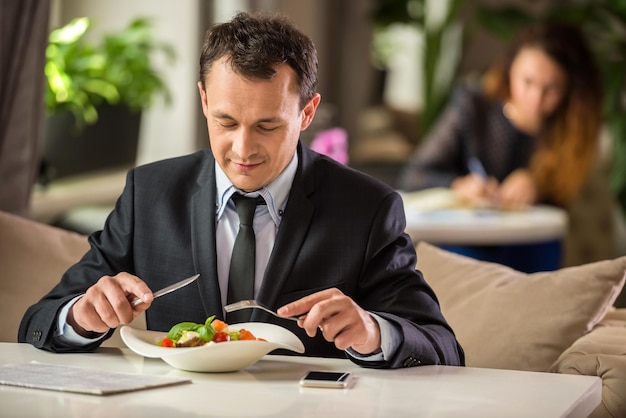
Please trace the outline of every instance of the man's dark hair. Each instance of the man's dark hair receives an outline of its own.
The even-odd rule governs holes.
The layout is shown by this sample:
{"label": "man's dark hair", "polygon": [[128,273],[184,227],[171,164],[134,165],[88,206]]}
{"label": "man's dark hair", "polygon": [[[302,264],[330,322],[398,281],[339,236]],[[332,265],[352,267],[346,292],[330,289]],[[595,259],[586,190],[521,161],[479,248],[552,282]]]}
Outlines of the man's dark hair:
{"label": "man's dark hair", "polygon": [[300,31],[284,17],[275,15],[251,14],[240,12],[228,22],[215,25],[207,31],[200,59],[200,81],[204,84],[213,63],[222,57],[227,56],[230,66],[237,73],[250,79],[271,79],[276,73],[276,66],[286,63],[296,72],[301,108],[314,96],[317,80],[317,55],[315,47],[311,39]]}

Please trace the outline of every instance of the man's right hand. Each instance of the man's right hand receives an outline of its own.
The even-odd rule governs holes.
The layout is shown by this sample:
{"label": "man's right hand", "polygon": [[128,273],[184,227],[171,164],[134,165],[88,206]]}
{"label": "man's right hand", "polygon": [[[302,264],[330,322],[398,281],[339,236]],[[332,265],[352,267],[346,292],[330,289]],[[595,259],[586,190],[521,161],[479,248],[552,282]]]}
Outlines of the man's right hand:
{"label": "man's right hand", "polygon": [[[124,272],[113,276],[102,276],[96,284],[90,287],[87,291],[70,309],[67,319],[68,324],[80,335],[87,337],[89,332],[104,333],[112,328],[129,323],[142,312],[149,308],[153,299],[152,292],[145,282],[133,275]],[[139,297],[145,302],[133,307],[131,301]]]}

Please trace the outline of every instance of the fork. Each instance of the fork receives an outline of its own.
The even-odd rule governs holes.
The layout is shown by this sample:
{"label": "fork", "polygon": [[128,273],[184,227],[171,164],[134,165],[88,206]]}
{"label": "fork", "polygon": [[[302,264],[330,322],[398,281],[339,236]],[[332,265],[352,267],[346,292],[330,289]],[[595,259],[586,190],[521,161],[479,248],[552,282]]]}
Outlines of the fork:
{"label": "fork", "polygon": [[286,319],[295,321],[299,321],[297,317],[286,317],[280,316],[272,310],[262,305],[255,300],[244,300],[232,303],[225,306],[224,309],[227,313],[243,309],[250,309],[255,308],[260,309],[274,316],[282,319]]}

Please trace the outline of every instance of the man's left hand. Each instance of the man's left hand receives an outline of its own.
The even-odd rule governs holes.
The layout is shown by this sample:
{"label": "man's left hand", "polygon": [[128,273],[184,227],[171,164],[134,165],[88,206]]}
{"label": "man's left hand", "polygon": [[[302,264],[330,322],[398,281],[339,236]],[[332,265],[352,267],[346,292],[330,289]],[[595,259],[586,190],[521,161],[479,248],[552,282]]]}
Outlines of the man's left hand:
{"label": "man's left hand", "polygon": [[282,316],[299,316],[298,325],[305,330],[310,337],[314,337],[319,329],[327,341],[333,342],[338,349],[343,350],[350,348],[362,355],[367,355],[380,349],[381,341],[380,331],[378,323],[370,314],[359,306],[350,298],[334,287],[310,295],[286,305],[278,309],[278,314]]}

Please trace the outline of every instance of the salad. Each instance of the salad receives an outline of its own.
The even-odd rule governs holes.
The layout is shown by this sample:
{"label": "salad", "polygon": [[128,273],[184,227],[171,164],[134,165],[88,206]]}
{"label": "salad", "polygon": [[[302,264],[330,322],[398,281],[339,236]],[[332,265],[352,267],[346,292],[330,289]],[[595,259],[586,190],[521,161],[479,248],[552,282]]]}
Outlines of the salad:
{"label": "salad", "polygon": [[228,324],[218,319],[214,315],[206,319],[205,324],[200,324],[192,322],[182,322],[175,325],[170,329],[166,337],[158,341],[158,345],[162,347],[193,347],[206,345],[212,342],[217,343],[240,340],[266,341],[264,339],[255,337],[251,332],[245,329],[234,330],[229,328]]}

